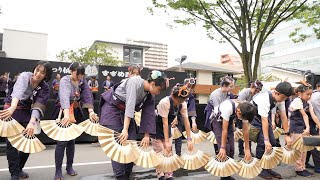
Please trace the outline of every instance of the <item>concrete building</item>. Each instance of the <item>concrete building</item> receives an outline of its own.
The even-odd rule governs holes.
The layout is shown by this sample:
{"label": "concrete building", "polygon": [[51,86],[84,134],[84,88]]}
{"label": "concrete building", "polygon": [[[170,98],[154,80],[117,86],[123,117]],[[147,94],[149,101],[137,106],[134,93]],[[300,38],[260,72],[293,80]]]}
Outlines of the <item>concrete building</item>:
{"label": "concrete building", "polygon": [[47,45],[48,35],[44,33],[34,32],[25,31],[9,29],[4,29],[3,33],[2,50],[5,54],[6,57],[10,58],[31,59],[42,60],[46,60],[47,58]]}
{"label": "concrete building", "polygon": [[[317,39],[311,27],[307,27],[306,25],[302,24],[297,20],[292,20],[292,21],[281,23],[271,35],[269,36],[264,45],[261,52],[260,71],[262,74],[266,74],[271,73],[272,67],[295,69],[305,71],[310,70],[315,73],[319,74],[320,70],[320,40]],[[301,28],[301,33],[305,34],[311,36],[303,42],[295,43],[290,39],[289,34],[297,28]]]}
{"label": "concrete building", "polygon": [[[180,68],[183,72],[187,72],[190,76],[197,78],[197,85],[195,91],[196,94],[200,104],[205,104],[208,102],[209,96],[213,90],[221,86],[219,84],[221,78],[227,75],[233,76],[236,75],[243,74],[243,70],[242,66],[236,65],[217,64],[204,62],[188,62],[186,63],[182,63],[181,66],[179,65],[174,66],[167,69],[167,70],[172,71],[180,71]],[[238,94],[240,88],[236,87],[233,91],[234,94]]]}
{"label": "concrete building", "polygon": [[144,66],[145,60],[145,56],[146,50],[147,50],[151,47],[142,45],[136,45],[127,43],[113,42],[106,41],[96,40],[90,48],[93,48],[96,43],[104,43],[111,47],[113,51],[113,55],[117,57],[119,60],[123,60],[124,64],[127,65],[135,65]]}
{"label": "concrete building", "polygon": [[143,62],[145,68],[146,67],[152,69],[158,69],[163,70],[167,68],[168,66],[168,46],[169,45],[156,42],[146,41],[129,39],[127,41],[128,44],[136,45],[145,46],[151,47],[150,48],[146,50],[145,54],[144,63]]}

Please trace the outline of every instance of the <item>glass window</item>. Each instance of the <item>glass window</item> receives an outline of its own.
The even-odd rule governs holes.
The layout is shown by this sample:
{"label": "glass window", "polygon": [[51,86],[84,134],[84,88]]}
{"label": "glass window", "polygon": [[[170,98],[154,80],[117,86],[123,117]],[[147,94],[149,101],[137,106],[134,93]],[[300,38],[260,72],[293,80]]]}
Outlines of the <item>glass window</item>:
{"label": "glass window", "polygon": [[131,64],[142,64],[143,60],[142,62],[143,54],[142,56],[143,50],[138,48],[124,47],[124,53],[123,51],[124,57],[123,56],[124,62]]}
{"label": "glass window", "polygon": [[213,85],[220,85],[221,78],[222,78],[227,75],[229,75],[224,73],[219,73],[213,72],[212,75],[212,81]]}

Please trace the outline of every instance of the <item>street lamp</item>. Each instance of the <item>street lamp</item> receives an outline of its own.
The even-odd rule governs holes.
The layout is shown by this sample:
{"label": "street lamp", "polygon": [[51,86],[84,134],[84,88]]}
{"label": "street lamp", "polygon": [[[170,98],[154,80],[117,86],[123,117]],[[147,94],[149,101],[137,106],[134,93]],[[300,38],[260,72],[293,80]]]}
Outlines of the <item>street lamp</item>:
{"label": "street lamp", "polygon": [[176,58],[175,61],[177,61],[179,64],[179,72],[182,72],[182,62],[184,62],[187,58],[187,56],[186,55],[182,55],[181,58]]}

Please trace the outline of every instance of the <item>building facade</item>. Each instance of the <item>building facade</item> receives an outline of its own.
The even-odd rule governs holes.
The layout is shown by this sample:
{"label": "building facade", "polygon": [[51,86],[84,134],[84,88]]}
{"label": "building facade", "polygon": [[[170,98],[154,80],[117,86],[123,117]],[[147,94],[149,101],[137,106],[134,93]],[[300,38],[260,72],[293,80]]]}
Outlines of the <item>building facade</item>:
{"label": "building facade", "polygon": [[145,51],[145,55],[143,64],[145,68],[146,67],[152,69],[158,69],[163,70],[167,68],[168,68],[168,45],[166,44],[155,42],[129,39],[128,38],[127,43],[133,45],[146,46],[151,47]]}
{"label": "building facade", "polygon": [[[301,70],[305,71],[310,70],[315,73],[319,74],[320,70],[320,40],[316,38],[314,33],[312,27],[308,27],[297,20],[292,20],[292,21],[281,23],[276,29],[268,38],[264,44],[261,52],[260,65],[260,74],[267,74],[271,73],[272,67],[287,68]],[[299,28],[301,33],[310,36],[304,42],[294,43],[288,35],[297,28]]]}

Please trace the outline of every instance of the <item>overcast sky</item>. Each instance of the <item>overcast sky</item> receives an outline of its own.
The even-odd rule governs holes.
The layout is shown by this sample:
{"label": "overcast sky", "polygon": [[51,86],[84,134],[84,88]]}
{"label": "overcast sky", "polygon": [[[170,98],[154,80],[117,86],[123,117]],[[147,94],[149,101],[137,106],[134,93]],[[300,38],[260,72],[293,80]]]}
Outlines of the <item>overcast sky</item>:
{"label": "overcast sky", "polygon": [[229,52],[230,47],[222,46],[213,40],[208,39],[205,32],[201,26],[179,26],[171,30],[166,24],[171,22],[169,17],[164,14],[152,16],[146,9],[150,5],[151,0],[49,0],[0,0],[0,4],[3,14],[0,15],[0,29],[6,28],[13,29],[46,33],[48,34],[48,59],[53,60],[59,51],[89,46],[96,40],[123,42],[128,38],[140,40],[160,42],[168,45],[169,61],[169,65],[175,65],[174,59],[182,55],[188,55],[188,61],[196,61],[219,62],[218,58],[219,54]]}

